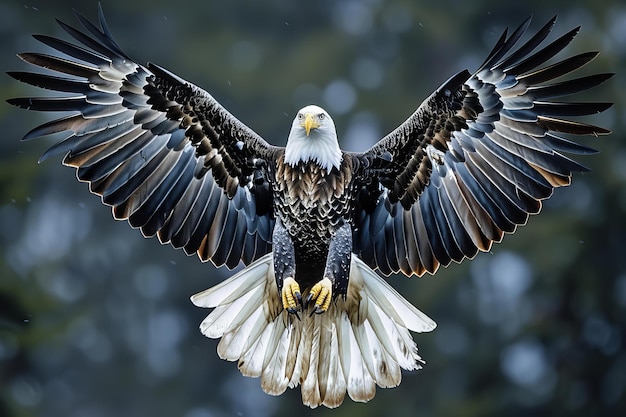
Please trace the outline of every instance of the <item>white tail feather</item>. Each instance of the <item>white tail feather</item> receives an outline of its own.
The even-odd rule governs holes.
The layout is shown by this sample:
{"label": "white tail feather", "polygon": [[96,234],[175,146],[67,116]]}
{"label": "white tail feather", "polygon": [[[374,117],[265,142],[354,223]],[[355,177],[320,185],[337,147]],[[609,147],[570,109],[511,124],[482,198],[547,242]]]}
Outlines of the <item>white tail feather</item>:
{"label": "white tail feather", "polygon": [[339,297],[324,314],[310,316],[305,311],[300,320],[284,311],[275,282],[271,254],[268,254],[229,279],[212,288],[192,296],[191,300],[196,306],[215,308],[200,325],[202,333],[208,337],[219,338],[218,353],[223,360],[238,361],[238,366],[243,375],[261,378],[261,386],[267,394],[280,395],[287,389],[301,385],[303,403],[312,408],[322,405],[332,408],[341,405],[346,393],[355,401],[366,402],[374,397],[376,385],[383,387],[395,387],[401,382],[401,369],[413,370],[421,368],[422,361],[409,331],[424,332],[433,330],[436,324],[407,301],[355,255],[352,260],[348,293],[345,299]]}

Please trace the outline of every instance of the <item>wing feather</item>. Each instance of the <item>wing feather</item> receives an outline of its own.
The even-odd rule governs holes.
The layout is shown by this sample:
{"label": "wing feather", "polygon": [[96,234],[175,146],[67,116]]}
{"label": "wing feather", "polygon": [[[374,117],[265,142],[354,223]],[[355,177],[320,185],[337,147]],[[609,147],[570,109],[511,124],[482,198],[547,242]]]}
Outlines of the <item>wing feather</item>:
{"label": "wing feather", "polygon": [[195,164],[195,159],[191,153],[187,153],[177,165],[178,171],[175,175],[168,176],[161,184],[158,191],[155,192],[150,199],[143,204],[129,219],[130,224],[143,224],[142,232],[146,236],[150,237],[155,235],[159,230],[163,228],[165,223],[171,215],[177,202],[181,201],[183,194],[186,190],[188,183],[192,181]]}
{"label": "wing feather", "polygon": [[414,231],[417,238],[419,253],[421,264],[418,270],[423,274],[426,271],[433,273],[439,268],[440,263],[434,254],[431,243],[429,239],[425,223],[425,217],[423,216],[420,204],[415,204],[412,208]]}
{"label": "wing feather", "polygon": [[[76,168],[78,180],[90,183],[90,191],[101,196],[103,204],[111,206],[115,219],[126,220],[146,236],[157,235],[160,241],[199,255],[201,259],[234,267],[242,260],[248,264],[269,251],[273,225],[271,204],[266,203],[272,199],[266,171],[273,162],[279,148],[271,146],[222,107],[210,94],[155,64],[139,65],[126,55],[113,38],[99,6],[98,25],[76,12],[83,31],[58,20],[59,26],[74,39],[68,41],[44,35],[34,35],[35,39],[53,49],[53,54],[25,53],[18,55],[24,62],[58,73],[10,72],[12,77],[29,85],[63,93],[59,96],[15,98],[8,102],[30,110],[71,113],[32,129],[23,139],[30,139],[66,131],[68,135],[44,154],[42,160],[58,153],[65,155],[64,164]],[[263,203],[257,208],[257,200]]]}
{"label": "wing feather", "polygon": [[186,246],[197,227],[214,190],[211,184],[206,185],[205,183],[210,181],[209,176],[205,176],[201,181],[192,182],[181,200],[186,206],[177,206],[174,210],[169,222],[166,222],[167,227],[159,231],[159,238],[161,241],[168,242],[175,248],[180,248]]}
{"label": "wing feather", "polygon": [[484,62],[474,74],[463,71],[452,77],[423,102],[405,122],[366,152],[357,155],[362,161],[363,192],[358,193],[355,221],[355,252],[368,264],[386,274],[401,271],[407,275],[434,273],[439,266],[473,257],[480,251],[487,251],[507,233],[512,233],[541,209],[541,201],[550,196],[555,187],[569,184],[573,172],[589,170],[562,153],[593,154],[594,150],[556,134],[601,135],[611,133],[604,128],[563,118],[596,114],[610,107],[611,103],[565,102],[552,100],[593,88],[610,78],[613,74],[597,74],[566,80],[555,80],[580,68],[597,56],[596,52],[582,53],[552,64],[546,64],[573,40],[580,28],[569,31],[544,47],[540,47],[555,26],[555,17],[515,50],[515,46],[529,27],[529,18],[509,36],[504,32]]}

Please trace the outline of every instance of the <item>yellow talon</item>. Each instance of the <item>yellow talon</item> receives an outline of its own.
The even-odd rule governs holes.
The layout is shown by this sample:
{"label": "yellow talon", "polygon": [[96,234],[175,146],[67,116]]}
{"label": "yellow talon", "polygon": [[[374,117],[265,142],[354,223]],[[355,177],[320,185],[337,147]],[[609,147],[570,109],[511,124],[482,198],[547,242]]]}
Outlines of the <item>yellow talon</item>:
{"label": "yellow talon", "polygon": [[298,304],[302,304],[302,299],[299,284],[292,277],[286,278],[283,282],[283,286],[281,295],[283,306],[289,313],[297,314],[297,310]]}
{"label": "yellow talon", "polygon": [[307,298],[305,305],[306,306],[310,301],[315,300],[315,304],[314,308],[312,312],[318,314],[325,312],[329,308],[332,297],[332,282],[328,278],[324,278],[312,287]]}

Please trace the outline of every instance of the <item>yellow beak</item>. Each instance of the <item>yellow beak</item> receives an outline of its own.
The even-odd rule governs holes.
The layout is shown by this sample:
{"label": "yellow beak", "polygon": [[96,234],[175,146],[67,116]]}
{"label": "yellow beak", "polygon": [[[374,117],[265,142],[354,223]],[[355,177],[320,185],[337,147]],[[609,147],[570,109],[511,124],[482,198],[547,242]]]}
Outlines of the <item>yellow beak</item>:
{"label": "yellow beak", "polygon": [[319,127],[320,125],[318,121],[309,113],[305,114],[305,119],[303,125],[305,129],[306,135],[309,136],[311,130]]}

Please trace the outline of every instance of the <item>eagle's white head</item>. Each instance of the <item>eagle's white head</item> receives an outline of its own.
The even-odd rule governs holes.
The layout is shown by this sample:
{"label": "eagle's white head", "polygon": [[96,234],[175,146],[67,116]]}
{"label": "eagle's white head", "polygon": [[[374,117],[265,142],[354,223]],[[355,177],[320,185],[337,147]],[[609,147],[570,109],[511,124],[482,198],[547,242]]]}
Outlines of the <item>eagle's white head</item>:
{"label": "eagle's white head", "polygon": [[342,152],[339,146],[335,126],[333,120],[325,110],[315,105],[310,105],[299,110],[292,124],[285,151],[285,163],[294,166],[301,162],[313,161],[329,172],[333,167],[339,169],[342,161]]}

